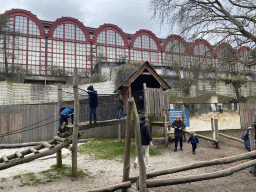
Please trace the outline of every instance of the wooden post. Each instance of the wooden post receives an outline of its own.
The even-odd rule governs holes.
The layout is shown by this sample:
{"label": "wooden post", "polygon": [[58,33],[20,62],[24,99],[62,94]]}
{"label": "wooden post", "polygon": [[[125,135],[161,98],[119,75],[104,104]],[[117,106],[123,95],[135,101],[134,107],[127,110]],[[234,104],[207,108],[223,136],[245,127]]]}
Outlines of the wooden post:
{"label": "wooden post", "polygon": [[166,115],[164,111],[164,132],[165,142],[165,146],[168,146],[168,139],[167,132],[167,128]]}
{"label": "wooden post", "polygon": [[73,84],[74,100],[74,121],[73,130],[72,147],[72,177],[77,177],[77,144],[78,138],[79,120],[79,104],[78,87],[78,69],[76,68],[74,68]]}
{"label": "wooden post", "polygon": [[[185,125],[185,108],[183,103],[182,108],[182,120]],[[185,132],[184,133],[184,141],[186,142],[187,141],[187,137]],[[186,126],[184,130],[185,131],[186,131]]]}
{"label": "wooden post", "polygon": [[133,102],[133,106],[132,111],[134,119],[133,125],[135,130],[135,134],[136,148],[138,158],[139,170],[139,191],[141,192],[145,192],[147,191],[146,182],[146,170],[144,161],[142,151],[141,137],[140,128],[139,116],[135,106],[135,102],[133,98],[132,97]]}
{"label": "wooden post", "polygon": [[144,97],[144,114],[147,118],[148,112],[148,96],[146,83],[143,83]]}
{"label": "wooden post", "polygon": [[[58,120],[60,117],[60,109],[62,105],[62,84],[58,83],[57,85],[58,93],[58,98],[57,111],[56,116]],[[61,148],[58,152],[57,150],[56,157],[56,163],[58,168],[62,167],[62,152]],[[58,122],[58,126],[59,126],[59,122],[57,121]]]}
{"label": "wooden post", "polygon": [[123,182],[129,181],[130,165],[130,155],[131,147],[132,129],[132,108],[133,100],[131,99],[130,98],[127,102],[127,114],[126,127],[125,144],[124,164],[123,173]]}
{"label": "wooden post", "polygon": [[[218,119],[216,119],[218,118],[214,119],[214,136],[213,134],[214,138],[212,139],[219,140],[219,136],[218,125]],[[216,148],[220,148],[219,143],[220,142],[216,143]]]}
{"label": "wooden post", "polygon": [[[250,127],[249,129],[250,141],[250,145],[251,151],[254,151],[255,149],[255,134],[254,127]],[[256,177],[256,165],[252,166],[252,172],[254,177]]]}
{"label": "wooden post", "polygon": [[118,124],[118,141],[121,141],[121,124]]}
{"label": "wooden post", "polygon": [[128,88],[129,96],[130,99],[132,96],[131,84]]}
{"label": "wooden post", "polygon": [[211,119],[211,125],[212,133],[212,137],[215,138],[214,133],[215,135],[214,130],[214,121],[212,117]]}

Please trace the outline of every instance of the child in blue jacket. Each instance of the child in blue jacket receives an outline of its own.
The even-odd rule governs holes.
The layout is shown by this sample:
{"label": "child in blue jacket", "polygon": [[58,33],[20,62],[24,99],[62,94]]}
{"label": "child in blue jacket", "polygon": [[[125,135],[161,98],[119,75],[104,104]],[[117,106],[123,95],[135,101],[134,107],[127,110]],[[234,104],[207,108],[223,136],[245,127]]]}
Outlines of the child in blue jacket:
{"label": "child in blue jacket", "polygon": [[197,147],[197,143],[199,143],[198,137],[197,137],[195,132],[191,132],[191,135],[188,140],[188,144],[190,141],[192,145],[192,153],[195,154],[195,151]]}
{"label": "child in blue jacket", "polygon": [[71,122],[73,125],[74,113],[74,107],[61,107],[60,110],[60,114],[59,125],[57,133],[57,135],[61,137],[63,135],[60,133],[64,132],[62,130],[65,126],[66,125],[68,124],[68,118],[71,117]]}

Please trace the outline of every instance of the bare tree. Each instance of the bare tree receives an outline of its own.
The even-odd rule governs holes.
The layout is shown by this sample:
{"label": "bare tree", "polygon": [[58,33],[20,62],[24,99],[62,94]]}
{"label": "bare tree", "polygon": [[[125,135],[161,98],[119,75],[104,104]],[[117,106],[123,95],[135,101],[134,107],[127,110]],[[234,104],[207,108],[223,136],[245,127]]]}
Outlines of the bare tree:
{"label": "bare tree", "polygon": [[[168,25],[172,29],[177,30],[184,37],[188,39],[206,39],[217,44],[224,42],[227,42],[233,46],[238,47],[245,45],[250,46],[252,49],[251,54],[247,56],[255,58],[256,34],[255,30],[256,22],[256,4],[255,0],[151,0],[151,8],[154,13],[153,17],[160,20],[161,25]],[[251,66],[256,64],[255,59],[250,59],[243,63],[247,66]]]}
{"label": "bare tree", "polygon": [[11,46],[13,46],[12,42],[14,37],[19,34],[18,32],[14,31],[13,27],[13,23],[11,18],[4,14],[2,15],[0,15],[0,54],[2,54],[4,59],[5,71],[6,78],[7,76],[9,71],[8,68],[8,60],[9,58],[13,58],[14,56],[12,52]]}

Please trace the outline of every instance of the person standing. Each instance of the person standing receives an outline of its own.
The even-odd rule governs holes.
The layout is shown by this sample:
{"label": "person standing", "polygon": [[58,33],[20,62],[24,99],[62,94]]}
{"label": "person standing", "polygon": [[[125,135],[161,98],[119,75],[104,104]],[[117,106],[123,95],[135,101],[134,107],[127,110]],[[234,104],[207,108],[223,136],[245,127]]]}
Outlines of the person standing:
{"label": "person standing", "polygon": [[138,113],[143,113],[144,111],[144,100],[142,96],[139,96],[139,98],[137,102],[138,109]]}
{"label": "person standing", "polygon": [[115,100],[116,105],[117,109],[117,112],[116,119],[122,118],[124,114],[124,110],[123,105],[124,104],[123,97],[120,90],[118,90]]}
{"label": "person standing", "polygon": [[[150,133],[149,134],[149,129],[146,123],[146,117],[144,116],[142,116],[140,120],[140,127],[141,137],[141,141],[143,148],[144,149],[145,149],[146,166],[147,167],[152,167],[151,163],[150,165],[149,162],[149,144],[152,148],[153,144],[152,139]],[[135,168],[136,168],[138,163],[138,157],[137,155],[135,160],[134,167]]]}
{"label": "person standing", "polygon": [[[252,126],[247,128],[244,133],[243,133],[241,137],[244,141],[245,148],[248,150],[249,153],[251,151],[250,140],[249,130],[250,128],[254,128],[254,124],[252,124]],[[250,167],[249,170],[250,173],[252,173],[252,167]],[[256,139],[255,141],[255,149],[256,147]],[[255,131],[254,134],[256,135]]]}
{"label": "person standing", "polygon": [[62,129],[64,129],[64,128],[68,123],[68,118],[71,117],[71,122],[73,125],[74,113],[74,107],[69,107],[71,108],[65,107],[61,107],[60,110],[60,114],[59,125],[57,133],[57,134],[60,138],[62,135],[62,131],[63,133]]}
{"label": "person standing", "polygon": [[180,150],[183,151],[182,144],[183,146],[183,131],[185,128],[186,127],[184,123],[180,120],[180,116],[176,116],[176,120],[172,123],[171,127],[175,129],[175,146],[174,151],[177,151],[178,141],[180,141]]}
{"label": "person standing", "polygon": [[192,153],[195,154],[195,151],[197,147],[197,143],[199,143],[198,137],[197,137],[195,132],[191,132],[191,135],[188,140],[188,144],[190,141],[192,145]]}
{"label": "person standing", "polygon": [[98,95],[96,89],[95,91],[92,85],[90,85],[87,89],[88,91],[87,92],[89,96],[89,123],[92,124],[92,114],[94,118],[94,124],[96,124],[97,117],[96,114],[96,110],[98,106]]}

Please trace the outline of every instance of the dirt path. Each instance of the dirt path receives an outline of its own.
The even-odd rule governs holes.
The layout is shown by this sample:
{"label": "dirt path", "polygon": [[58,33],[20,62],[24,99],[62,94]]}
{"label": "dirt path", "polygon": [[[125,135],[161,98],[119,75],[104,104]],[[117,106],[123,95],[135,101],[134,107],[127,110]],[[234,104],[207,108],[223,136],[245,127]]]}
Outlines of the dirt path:
{"label": "dirt path", "polygon": [[[56,163],[56,159],[52,158],[42,159],[1,171],[0,178],[0,183],[1,191],[6,192],[17,191],[21,192],[30,191],[86,191],[86,190],[105,186],[121,182],[122,180],[122,174],[123,164],[122,160],[93,160],[85,156],[79,155],[78,160],[78,168],[89,174],[82,179],[72,181],[69,177],[63,177],[44,184],[20,186],[20,182],[12,177],[13,176],[18,174],[32,172],[36,173],[50,168],[50,166]],[[173,141],[168,148],[164,148],[162,156],[157,156],[151,157],[150,161],[153,166],[152,168],[147,168],[147,172],[170,168],[172,167],[205,160],[220,158],[245,153],[246,151],[241,143],[225,139],[221,136],[220,141],[221,149],[216,149],[212,143],[201,139],[195,156],[191,154],[191,144],[184,143],[184,151],[173,152]],[[249,172],[247,169],[228,177],[179,185],[155,188],[152,188],[152,191],[166,192],[173,191],[193,191],[256,191],[256,179]],[[158,177],[157,179],[162,178],[172,178],[180,176],[192,175],[196,174],[205,173],[221,170],[237,164],[236,162],[231,164],[197,169],[165,176]],[[71,159],[69,155],[64,155],[63,162],[65,164],[71,165]],[[138,167],[136,170],[132,167],[129,174],[132,176],[138,175]],[[130,161],[133,163],[133,159]]]}

